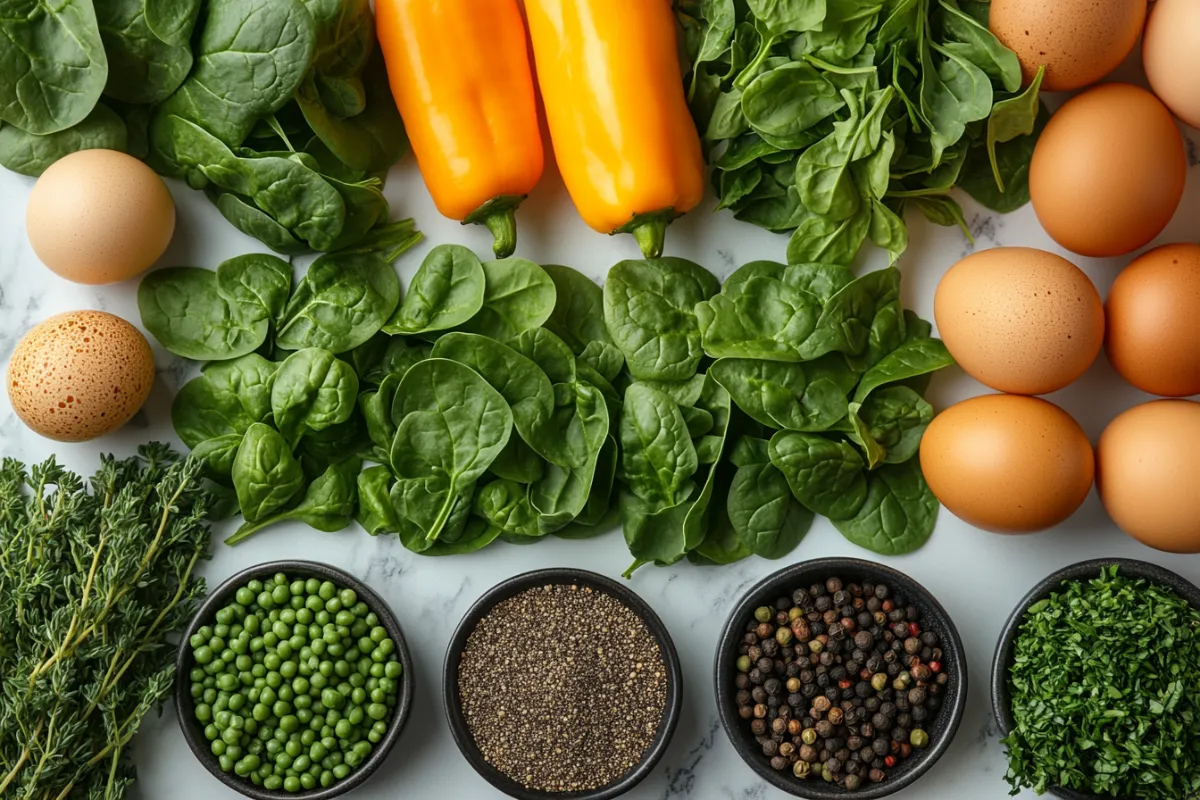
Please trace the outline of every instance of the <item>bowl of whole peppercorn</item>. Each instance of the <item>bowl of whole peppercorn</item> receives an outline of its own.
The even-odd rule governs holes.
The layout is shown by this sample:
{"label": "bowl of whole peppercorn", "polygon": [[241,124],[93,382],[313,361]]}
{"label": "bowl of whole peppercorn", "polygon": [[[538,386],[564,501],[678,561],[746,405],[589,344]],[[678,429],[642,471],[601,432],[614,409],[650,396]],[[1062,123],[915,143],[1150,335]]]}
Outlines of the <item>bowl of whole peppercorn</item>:
{"label": "bowl of whole peppercorn", "polygon": [[330,800],[357,788],[377,770],[399,738],[407,720],[413,696],[412,660],[396,617],[380,595],[345,571],[319,562],[279,561],[254,566],[229,578],[208,596],[185,630],[176,661],[175,709],[187,743],[203,766],[229,788],[255,800]]}
{"label": "bowl of whole peppercorn", "polygon": [[547,569],[521,574],[490,589],[469,609],[450,641],[444,666],[444,702],[454,740],[472,768],[497,790],[520,800],[546,800],[565,797],[574,800],[607,800],[626,793],[648,776],[668,748],[683,706],[681,664],[669,633],[654,611],[632,590],[599,574],[575,569]]}
{"label": "bowl of whole peppercorn", "polygon": [[933,596],[915,580],[891,568],[859,559],[833,558],[802,562],[773,574],[748,591],[731,611],[718,645],[714,672],[719,712],[727,736],[743,760],[766,781],[795,796],[819,800],[850,796],[867,799],[885,797],[918,781],[948,749],[965,713],[968,674],[963,646],[951,618]]}

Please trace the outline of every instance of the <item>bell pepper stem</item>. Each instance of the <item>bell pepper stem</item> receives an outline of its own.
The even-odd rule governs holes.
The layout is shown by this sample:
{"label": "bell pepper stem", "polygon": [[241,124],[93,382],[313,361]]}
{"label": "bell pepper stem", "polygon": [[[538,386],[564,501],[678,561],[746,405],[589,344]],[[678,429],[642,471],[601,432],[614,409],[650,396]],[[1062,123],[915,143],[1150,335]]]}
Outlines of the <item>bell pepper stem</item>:
{"label": "bell pepper stem", "polygon": [[657,211],[634,215],[630,222],[612,232],[613,234],[624,233],[629,233],[635,238],[645,258],[659,258],[663,252],[667,227],[678,216],[672,207]]}
{"label": "bell pepper stem", "polygon": [[462,224],[481,224],[487,227],[494,237],[493,252],[497,258],[506,258],[515,253],[517,238],[515,211],[526,196],[505,195],[496,197],[486,202],[464,220]]}

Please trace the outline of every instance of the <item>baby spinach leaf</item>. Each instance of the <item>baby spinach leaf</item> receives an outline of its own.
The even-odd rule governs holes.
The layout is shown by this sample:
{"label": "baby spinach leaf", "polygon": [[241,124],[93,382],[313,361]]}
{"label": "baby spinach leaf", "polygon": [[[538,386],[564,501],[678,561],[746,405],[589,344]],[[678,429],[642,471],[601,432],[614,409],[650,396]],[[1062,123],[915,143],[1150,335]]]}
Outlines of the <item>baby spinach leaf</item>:
{"label": "baby spinach leaf", "polygon": [[577,366],[576,361],[569,347],[560,339],[545,328],[538,328],[524,333],[509,342],[509,346],[539,366],[555,385],[575,383],[577,377]]}
{"label": "baby spinach leaf", "polygon": [[212,480],[224,483],[231,482],[232,465],[243,438],[243,433],[223,435],[202,441],[191,449],[190,458],[200,463],[205,476]]}
{"label": "baby spinach leaf", "polygon": [[109,66],[105,95],[132,104],[155,104],[169,97],[186,80],[193,63],[193,56],[186,39],[175,44],[159,37],[150,27],[148,17],[159,3],[134,0],[93,0],[101,37],[104,44]]}
{"label": "baby spinach leaf", "polygon": [[759,276],[727,282],[720,293],[697,305],[695,311],[705,353],[714,358],[736,357],[788,361],[801,361],[799,348],[814,330],[821,307],[817,298],[806,291],[789,286],[779,277]]}
{"label": "baby spinach leaf", "polygon": [[851,403],[849,409],[846,422],[846,433],[850,440],[861,448],[866,458],[866,465],[868,470],[874,470],[886,457],[886,450],[872,434],[868,426],[861,418],[858,413],[860,409],[859,404]]}
{"label": "baby spinach leaf", "polygon": [[699,465],[695,448],[690,438],[679,406],[666,395],[639,383],[634,383],[626,391],[620,422],[620,438],[623,476],[632,493],[645,502],[658,507],[674,506],[683,501]]}
{"label": "baby spinach leaf", "polygon": [[877,149],[881,140],[883,116],[894,94],[894,89],[890,88],[870,95],[871,107],[860,111],[858,99],[848,90],[843,90],[843,95],[852,110],[850,120],[835,122],[835,131],[803,152],[797,162],[795,180],[802,202],[809,211],[838,220],[850,218],[858,212],[861,204],[861,195],[849,169],[852,163],[867,158]]}
{"label": "baby spinach leaf", "polygon": [[937,517],[939,505],[927,484],[915,459],[911,459],[901,464],[887,464],[871,473],[865,501],[851,518],[833,519],[834,526],[851,542],[882,555],[899,555],[911,552],[921,547],[933,532]]}
{"label": "baby spinach leaf", "polygon": [[235,194],[225,193],[210,189],[208,193],[219,211],[236,229],[262,242],[275,252],[287,255],[300,254],[309,251],[308,245],[294,237],[291,232],[265,212]]}
{"label": "baby spinach leaf", "polygon": [[385,377],[376,390],[363,392],[357,400],[370,438],[380,453],[387,454],[395,437],[396,425],[393,416],[396,393],[402,378],[402,374],[392,373]]}
{"label": "baby spinach leaf", "polygon": [[277,366],[256,354],[249,354],[238,359],[208,364],[202,375],[185,384],[176,395],[171,412],[173,426],[180,439],[190,448],[196,448],[204,441],[228,435],[241,435],[254,423],[266,421],[271,415],[270,397],[272,383]]}
{"label": "baby spinach leaf", "polygon": [[791,31],[799,32],[817,30],[826,16],[826,0],[748,0],[748,5],[753,15],[772,30],[780,32]]}
{"label": "baby spinach leaf", "polygon": [[539,529],[539,515],[534,509],[529,498],[529,487],[509,480],[498,480],[480,488],[475,495],[472,509],[473,513],[504,532],[525,537],[536,537],[544,534]]}
{"label": "baby spinach leaf", "polygon": [[703,392],[706,381],[706,375],[698,374],[685,381],[674,382],[649,380],[645,381],[639,381],[640,384],[665,394],[680,406],[695,406]]}
{"label": "baby spinach leaf", "polygon": [[621,492],[619,499],[622,530],[628,549],[635,560],[622,576],[628,578],[641,566],[652,563],[661,566],[669,566],[679,562],[688,552],[686,519],[695,504],[689,500],[698,490],[695,483],[689,480],[681,488],[681,501],[674,505],[660,506],[631,492]]}
{"label": "baby spinach leaf", "polygon": [[216,271],[218,291],[228,302],[260,306],[267,319],[276,322],[281,318],[291,289],[292,269],[290,264],[276,257],[265,254],[249,254],[229,259],[219,265]]}
{"label": "baby spinach leaf", "polygon": [[413,365],[431,356],[432,346],[427,343],[405,337],[384,335],[387,343],[379,362],[366,371],[359,369],[359,373],[367,382],[381,383],[383,379],[392,374],[402,377]]}
{"label": "baby spinach leaf", "polygon": [[868,273],[843,287],[826,304],[812,334],[800,346],[800,355],[807,360],[835,351],[853,355],[861,355],[867,350],[876,316],[884,310],[893,315],[902,315],[902,309],[898,306],[900,273],[897,269],[888,268]]}
{"label": "baby spinach leaf", "polygon": [[858,212],[848,218],[839,220],[812,212],[803,207],[797,195],[796,203],[799,207],[795,218],[789,221],[788,227],[795,226],[795,230],[788,243],[787,256],[789,263],[824,263],[851,266],[869,232],[871,214],[870,208],[865,204],[860,204]]}
{"label": "baby spinach leaf", "polygon": [[940,339],[916,339],[907,341],[893,351],[879,360],[873,367],[863,374],[854,395],[854,402],[863,403],[873,390],[882,385],[899,382],[939,370],[955,363]]}
{"label": "baby spinach leaf", "polygon": [[392,468],[400,478],[420,480],[432,479],[445,485],[427,503],[437,503],[436,512],[429,506],[424,513],[430,521],[424,528],[428,539],[437,539],[449,522],[462,493],[482,475],[508,442],[512,427],[512,412],[502,396],[471,368],[445,359],[431,358],[412,367],[401,381],[397,395],[399,406],[392,414],[400,422],[391,451]]}
{"label": "baby spinach leaf", "polygon": [[361,459],[351,458],[330,466],[308,486],[300,503],[289,510],[266,517],[253,522],[247,521],[233,534],[225,540],[225,544],[230,546],[238,544],[267,527],[288,520],[303,522],[311,527],[324,532],[335,532],[346,528],[353,520],[358,497],[357,479],[361,468]]}
{"label": "baby spinach leaf", "polygon": [[50,2],[43,0],[8,0],[0,14],[0,38],[7,42],[0,55],[0,120],[35,135],[57,133],[80,123],[92,112],[106,84],[108,64],[92,2]]}
{"label": "baby spinach leaf", "polygon": [[1007,48],[988,28],[986,22],[981,22],[962,10],[954,0],[938,0],[941,12],[940,18],[945,34],[953,40],[945,43],[944,47],[979,66],[990,78],[1000,83],[1006,91],[1015,93],[1020,90],[1022,79],[1020,63],[1015,53]]}
{"label": "baby spinach leaf", "polygon": [[279,347],[289,350],[319,346],[337,353],[347,352],[366,342],[380,330],[395,310],[400,298],[400,285],[394,269],[382,256],[372,253],[330,253],[317,258],[297,287],[280,320],[277,341]]}
{"label": "baby spinach leaf", "polygon": [[138,291],[138,306],[143,325],[169,352],[182,357],[201,361],[234,359],[254,352],[267,340],[269,321],[261,306],[227,300],[219,292],[217,274],[211,270],[188,267],[174,267],[154,271],[141,280]]}
{"label": "baby spinach leaf", "polygon": [[540,327],[550,316],[556,304],[555,284],[547,273],[538,265],[525,259],[514,257],[482,263],[486,286],[482,305],[478,312],[461,326],[462,330],[501,340],[508,340],[526,331]]}
{"label": "baby spinach leaf", "polygon": [[830,439],[817,434],[788,431],[779,431],[770,439],[769,452],[771,462],[783,473],[796,499],[807,508],[832,520],[847,519],[858,513],[867,496],[867,482],[862,459],[849,443]]}
{"label": "baby spinach leaf", "polygon": [[719,288],[717,280],[700,266],[684,259],[666,257],[657,259],[621,262],[610,270],[604,290],[605,319],[612,339],[624,356],[634,378],[678,381],[687,379],[695,374],[703,354],[700,332],[694,310],[696,304],[716,294]]}
{"label": "baby spinach leaf", "polygon": [[201,0],[156,0],[146,3],[145,13],[146,22],[151,31],[162,41],[172,45],[183,46],[188,44],[200,10]]}
{"label": "baby spinach leaf", "polygon": [[810,364],[786,363],[747,359],[718,359],[710,368],[709,373],[732,397],[735,404],[751,418],[771,428],[801,431],[826,431],[846,415],[848,403],[847,396],[855,378],[843,361],[834,356]]}
{"label": "baby spinach leaf", "polygon": [[489,467],[488,471],[499,478],[525,484],[531,484],[541,479],[545,474],[547,463],[519,436],[513,436]]}
{"label": "baby spinach leaf", "polygon": [[262,423],[255,423],[248,428],[233,463],[232,478],[242,513],[247,523],[253,523],[266,518],[289,503],[303,488],[305,479],[302,469],[282,435],[270,426]]}
{"label": "baby spinach leaf", "polygon": [[455,245],[440,245],[431,250],[417,271],[400,306],[384,327],[385,332],[393,334],[417,334],[444,330],[462,325],[473,317],[483,305],[486,279],[481,262],[470,249]]}
{"label": "baby spinach leaf", "polygon": [[78,124],[58,132],[44,135],[30,134],[13,125],[0,127],[0,166],[26,176],[37,177],[59,159],[74,152],[91,149],[127,150],[127,128],[121,117],[102,103],[98,103],[88,116]]}
{"label": "baby spinach leaf", "polygon": [[1034,132],[1041,107],[1039,96],[1040,89],[1045,73],[1045,66],[1041,65],[1031,85],[1020,93],[996,103],[988,120],[987,135],[987,147],[990,161],[998,190],[1002,195],[1005,191],[1005,182],[997,156],[997,145]]}
{"label": "baby spinach leaf", "polygon": [[845,102],[835,87],[807,62],[795,61],[758,75],[746,88],[741,97],[742,112],[750,127],[759,134],[789,144],[799,135],[842,108]]}
{"label": "baby spinach leaf", "polygon": [[358,508],[355,520],[372,536],[382,533],[398,533],[401,523],[391,501],[390,492],[394,479],[388,466],[378,465],[366,469],[359,473],[357,480]]}
{"label": "baby spinach leaf", "polygon": [[200,126],[229,147],[240,146],[259,120],[278,111],[295,93],[315,53],[316,33],[314,20],[302,0],[210,0],[205,5],[199,36],[195,46],[195,68],[180,88],[160,105],[151,123],[152,163],[160,172],[177,178],[190,174],[194,169],[177,150],[178,127],[169,122],[175,116]]}
{"label": "baby spinach leaf", "polygon": [[737,469],[730,485],[727,502],[727,514],[739,541],[746,542],[750,552],[763,558],[778,559],[792,552],[810,528],[814,517],[812,512],[798,503],[792,495],[786,477],[770,462],[769,441],[743,436],[735,446],[731,459]]}
{"label": "baby spinach leaf", "polygon": [[623,357],[615,347],[604,320],[604,296],[602,288],[586,276],[571,268],[557,265],[545,265],[541,268],[548,274],[554,283],[556,295],[555,307],[543,326],[564,341],[578,357],[588,351],[605,354],[592,359],[593,365],[610,380],[615,376],[597,366],[595,362],[619,357],[623,367]]}
{"label": "baby spinach leaf", "polygon": [[294,352],[280,365],[271,390],[271,404],[273,419],[278,430],[293,449],[304,435],[311,431],[320,431],[346,421],[355,410],[358,391],[358,379],[350,365],[336,358],[332,352],[318,348],[308,348]]}
{"label": "baby spinach leaf", "polygon": [[[856,419],[861,421],[867,436],[884,448],[886,454],[880,459],[886,463],[903,463],[917,454],[924,431],[935,416],[932,406],[913,390],[905,386],[888,386],[873,392],[863,404],[850,404]],[[869,458],[868,466],[874,468]]]}
{"label": "baby spinach leaf", "polygon": [[345,422],[333,425],[320,431],[307,433],[301,440],[297,450],[297,454],[306,475],[309,479],[314,479],[326,471],[329,467],[351,458],[374,457],[371,439],[362,418],[357,414],[353,414]]}
{"label": "baby spinach leaf", "polygon": [[835,264],[805,263],[793,263],[785,269],[782,275],[784,282],[790,287],[801,290],[815,296],[823,308],[834,295],[854,280],[854,275],[847,267]]}

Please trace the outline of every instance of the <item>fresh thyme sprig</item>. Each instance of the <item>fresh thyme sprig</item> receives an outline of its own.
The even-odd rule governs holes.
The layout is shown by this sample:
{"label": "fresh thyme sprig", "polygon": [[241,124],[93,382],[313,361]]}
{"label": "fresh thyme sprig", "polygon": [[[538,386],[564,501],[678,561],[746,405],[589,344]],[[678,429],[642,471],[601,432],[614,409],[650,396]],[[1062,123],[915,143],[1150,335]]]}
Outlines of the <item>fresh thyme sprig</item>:
{"label": "fresh thyme sprig", "polygon": [[22,463],[6,458],[0,468],[0,797],[15,800],[117,800],[135,779],[125,748],[146,715],[167,700],[173,683],[174,645],[166,638],[188,619],[205,590],[203,580],[194,576],[210,542],[206,518],[211,500],[203,488],[198,464],[180,461],[166,445],[152,443],[139,449],[139,457],[121,460],[106,456],[89,486],[52,459],[27,471]]}

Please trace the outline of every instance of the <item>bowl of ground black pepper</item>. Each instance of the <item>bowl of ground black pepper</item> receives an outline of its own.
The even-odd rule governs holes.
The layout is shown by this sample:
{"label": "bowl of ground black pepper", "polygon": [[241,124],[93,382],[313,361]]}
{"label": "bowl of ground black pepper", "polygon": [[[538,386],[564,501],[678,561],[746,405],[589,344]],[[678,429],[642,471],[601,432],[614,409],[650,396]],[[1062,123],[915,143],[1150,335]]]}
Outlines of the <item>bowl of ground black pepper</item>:
{"label": "bowl of ground black pepper", "polygon": [[715,681],[719,715],[728,738],[744,761],[765,780],[794,796],[819,800],[850,797],[866,800],[888,796],[916,782],[948,749],[965,713],[968,686],[965,651],[952,619],[934,597],[914,579],[892,568],[859,559],[833,558],[802,562],[775,573],[749,590],[732,610],[719,641],[715,662]]}
{"label": "bowl of ground black pepper", "polygon": [[679,719],[682,702],[682,679],[680,662],[669,633],[654,611],[633,591],[599,574],[573,569],[548,569],[521,574],[494,587],[473,604],[451,639],[444,666],[444,702],[454,740],[471,766],[496,789],[519,800],[566,798],[573,800],[608,800],[628,792],[651,772],[667,749]]}

